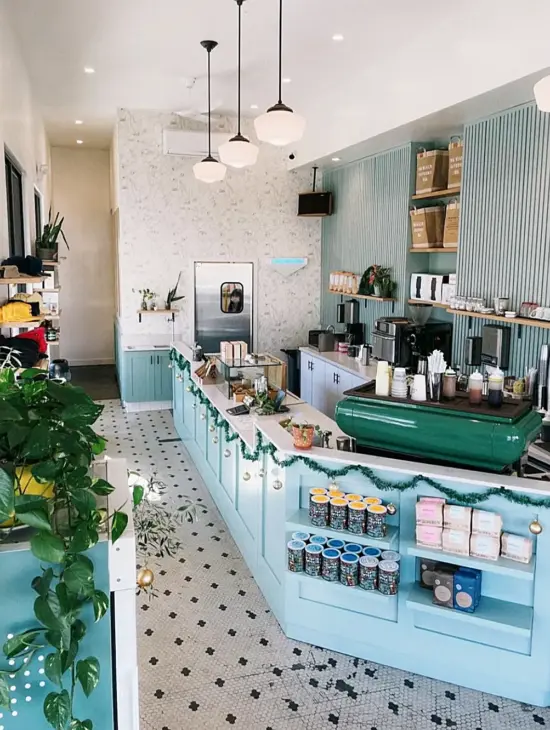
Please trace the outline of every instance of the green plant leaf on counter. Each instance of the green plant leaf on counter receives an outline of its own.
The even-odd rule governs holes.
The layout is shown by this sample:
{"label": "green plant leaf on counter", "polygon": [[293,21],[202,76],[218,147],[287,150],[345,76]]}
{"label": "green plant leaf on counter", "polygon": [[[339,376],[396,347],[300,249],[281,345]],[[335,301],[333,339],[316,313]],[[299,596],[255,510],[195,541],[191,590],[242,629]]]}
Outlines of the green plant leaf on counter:
{"label": "green plant leaf on counter", "polygon": [[44,714],[49,724],[56,730],[65,730],[67,724],[70,719],[71,709],[71,702],[69,694],[67,690],[63,690],[62,692],[58,693],[53,692],[47,695],[44,702]]}

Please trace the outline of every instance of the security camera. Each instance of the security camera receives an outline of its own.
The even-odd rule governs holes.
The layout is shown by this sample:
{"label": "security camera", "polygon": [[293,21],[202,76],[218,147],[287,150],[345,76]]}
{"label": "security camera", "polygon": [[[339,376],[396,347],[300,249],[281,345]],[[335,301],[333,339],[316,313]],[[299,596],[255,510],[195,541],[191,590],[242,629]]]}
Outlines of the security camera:
{"label": "security camera", "polygon": [[295,158],[295,154],[294,153],[290,153],[289,155],[289,159],[292,160],[296,159]]}

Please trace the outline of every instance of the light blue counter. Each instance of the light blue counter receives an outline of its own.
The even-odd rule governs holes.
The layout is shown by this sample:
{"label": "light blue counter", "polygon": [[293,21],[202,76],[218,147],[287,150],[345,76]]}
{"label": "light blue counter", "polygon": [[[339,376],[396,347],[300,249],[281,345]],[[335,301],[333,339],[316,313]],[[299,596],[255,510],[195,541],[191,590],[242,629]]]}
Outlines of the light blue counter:
{"label": "light blue counter", "polygon": [[[536,539],[536,555],[529,566],[501,558],[497,561],[477,560],[421,548],[415,545],[415,506],[418,496],[442,496],[437,490],[424,484],[408,491],[379,491],[367,477],[353,471],[335,480],[343,491],[378,497],[397,506],[397,513],[389,519],[389,533],[383,541],[348,534],[350,541],[394,549],[402,553],[400,593],[392,598],[286,570],[286,544],[295,529],[334,537],[330,529],[310,527],[307,508],[310,487],[328,487],[329,479],[308,466],[308,459],[283,468],[276,462],[288,457],[288,452],[262,453],[256,461],[250,459],[250,450],[218,422],[225,417],[213,385],[197,391],[186,364],[182,370],[173,363],[174,420],[176,426],[263,594],[288,637],[455,684],[541,706],[550,706],[550,522],[548,510],[513,504],[501,496],[492,496],[479,507],[502,514],[505,531],[527,536],[529,523],[538,518],[545,529]],[[477,612],[470,614],[432,605],[431,593],[418,586],[418,556],[483,569],[482,600]],[[425,471],[442,485],[462,493],[487,490],[499,482],[494,475],[431,466]],[[415,475],[423,466],[355,455],[358,463],[373,467],[377,477],[396,483]],[[548,496],[543,484],[502,476],[507,488],[540,497]],[[342,466],[334,452],[326,456],[318,453],[312,463],[336,469]]]}

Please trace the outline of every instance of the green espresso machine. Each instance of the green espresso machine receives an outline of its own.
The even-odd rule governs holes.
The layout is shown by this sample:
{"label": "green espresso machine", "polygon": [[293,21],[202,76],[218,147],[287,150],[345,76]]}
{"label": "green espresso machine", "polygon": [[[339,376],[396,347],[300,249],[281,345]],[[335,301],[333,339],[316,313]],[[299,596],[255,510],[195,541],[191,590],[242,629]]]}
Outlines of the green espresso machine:
{"label": "green espresso machine", "polygon": [[383,452],[387,455],[467,466],[494,472],[502,472],[511,467],[517,469],[530,443],[536,439],[541,430],[542,418],[532,407],[530,401],[516,400],[505,401],[500,409],[491,408],[485,400],[478,406],[470,405],[466,394],[458,393],[455,399],[447,403],[422,402],[375,395],[371,384],[345,392],[346,397],[337,404],[335,420],[342,431],[356,440],[358,448],[363,451]]}

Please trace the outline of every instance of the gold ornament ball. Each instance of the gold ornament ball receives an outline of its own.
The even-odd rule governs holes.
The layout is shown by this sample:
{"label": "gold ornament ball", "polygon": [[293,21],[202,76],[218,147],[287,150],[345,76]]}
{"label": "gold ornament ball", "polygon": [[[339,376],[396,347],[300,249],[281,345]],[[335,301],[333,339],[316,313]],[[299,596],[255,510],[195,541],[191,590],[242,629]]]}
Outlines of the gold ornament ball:
{"label": "gold ornament ball", "polygon": [[397,507],[392,503],[389,503],[386,508],[387,510],[387,514],[391,516],[395,515],[397,511]]}
{"label": "gold ornament ball", "polygon": [[330,490],[328,491],[339,491],[339,487],[337,483],[335,482],[331,482],[333,483],[329,483],[328,489]]}
{"label": "gold ornament ball", "polygon": [[147,568],[142,568],[144,569],[140,569],[137,575],[137,584],[142,588],[146,588],[150,587],[153,583],[155,577],[153,571]]}
{"label": "gold ornament ball", "polygon": [[531,533],[535,535],[539,535],[542,533],[543,529],[542,525],[537,521],[539,520],[533,520],[529,525],[529,529]]}

